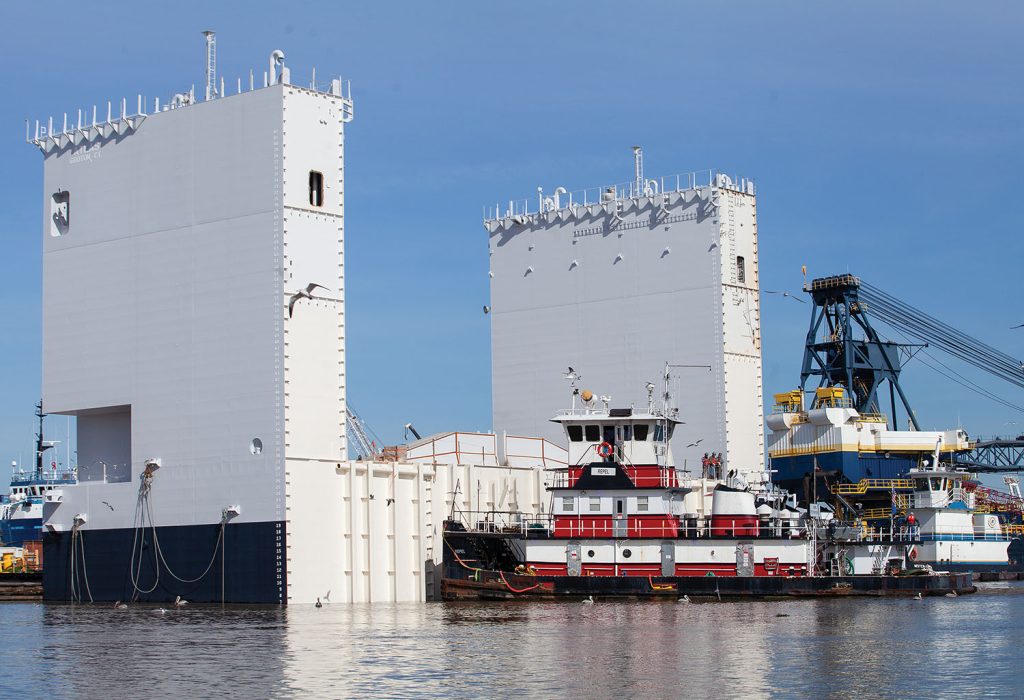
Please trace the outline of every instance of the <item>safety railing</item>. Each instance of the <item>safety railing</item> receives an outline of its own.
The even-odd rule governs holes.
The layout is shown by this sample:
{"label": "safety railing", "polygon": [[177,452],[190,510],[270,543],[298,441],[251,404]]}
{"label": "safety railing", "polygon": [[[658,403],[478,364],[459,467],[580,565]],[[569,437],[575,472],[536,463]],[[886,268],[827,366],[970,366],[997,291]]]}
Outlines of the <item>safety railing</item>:
{"label": "safety railing", "polygon": [[909,479],[864,479],[855,483],[844,483],[834,484],[831,488],[832,494],[845,495],[860,495],[865,493],[869,490],[895,490],[899,489],[908,490],[913,488],[913,481]]}
{"label": "safety railing", "polygon": [[860,543],[889,542],[914,542],[921,541],[921,534],[920,527],[916,525],[902,525],[890,528],[882,527],[872,527],[862,523],[834,522],[828,525],[815,527],[815,534],[818,539],[826,541],[831,540]]}
{"label": "safety railing", "polygon": [[956,530],[949,528],[939,528],[922,533],[922,540],[929,541],[986,542],[1000,542],[1010,540],[1013,536],[1004,529],[998,533],[990,532],[982,528],[974,528],[970,531]]}
{"label": "safety railing", "polygon": [[815,279],[805,286],[805,290],[821,290],[837,288],[856,287],[860,287],[860,281],[858,277],[850,274],[844,274],[825,278]]}
{"label": "safety railing", "polygon": [[68,470],[44,469],[41,475],[37,476],[36,471],[29,471],[19,470],[11,473],[11,486],[23,486],[38,482],[48,485],[60,482],[73,482],[77,480],[77,473],[74,469]]}
{"label": "safety railing", "polygon": [[455,512],[463,526],[470,532],[484,533],[521,534],[550,530],[551,524],[551,516],[547,515],[536,516],[514,511],[499,511],[495,510],[481,511],[459,511]]}
{"label": "safety railing", "polygon": [[754,182],[746,178],[728,176],[713,169],[692,172],[628,182],[569,191],[560,187],[547,194],[539,189],[536,197],[509,200],[506,204],[498,203],[484,207],[484,221],[490,221],[507,217],[526,216],[572,207],[605,204],[645,196],[653,196],[668,192],[682,192],[712,186],[725,190],[755,194]]}
{"label": "safety railing", "polygon": [[[617,465],[622,467],[626,474],[638,487],[645,488],[659,487],[664,488],[675,487],[680,481],[679,472],[675,467],[653,466],[635,466],[629,463],[627,459],[622,458],[623,464]],[[594,462],[596,463],[585,463],[572,467],[549,469],[545,478],[545,487],[549,489],[570,488],[576,481],[570,477],[570,470],[575,470],[577,474],[576,479],[581,477],[592,468],[615,468],[617,464],[611,463]]]}
{"label": "safety railing", "polygon": [[830,408],[853,408],[853,403],[851,398],[845,396],[840,398],[828,398],[816,399],[813,404],[813,409]]}

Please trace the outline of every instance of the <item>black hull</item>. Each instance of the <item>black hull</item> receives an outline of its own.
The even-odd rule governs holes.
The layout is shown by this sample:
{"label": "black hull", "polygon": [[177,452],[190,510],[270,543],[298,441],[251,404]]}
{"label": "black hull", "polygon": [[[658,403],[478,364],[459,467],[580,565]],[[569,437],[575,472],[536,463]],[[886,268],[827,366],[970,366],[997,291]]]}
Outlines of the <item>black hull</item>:
{"label": "black hull", "polygon": [[[43,533],[44,554],[43,599],[50,602],[88,601],[105,602],[123,601],[172,602],[177,595],[193,603],[221,603],[280,604],[286,603],[285,526],[279,522],[231,523],[224,528],[224,547],[216,548],[221,526],[216,524],[156,528],[162,554],[167,565],[160,564],[157,580],[157,560],[151,528],[140,532],[141,560],[137,582],[142,592],[137,591],[130,576],[132,548],[136,533],[135,529],[82,530],[76,566],[77,574],[72,581],[70,533]],[[182,579],[200,578],[194,582],[179,581],[168,572],[168,567]],[[140,545],[136,543],[136,564],[138,568]]]}
{"label": "black hull", "polygon": [[608,598],[627,598],[676,599],[684,595],[695,601],[787,598],[848,597],[939,596],[950,594],[961,595],[976,592],[970,573],[924,576],[767,577],[642,577],[524,576],[492,571],[478,571],[474,576],[445,578],[442,583],[442,597],[446,600],[500,600],[598,596]]}

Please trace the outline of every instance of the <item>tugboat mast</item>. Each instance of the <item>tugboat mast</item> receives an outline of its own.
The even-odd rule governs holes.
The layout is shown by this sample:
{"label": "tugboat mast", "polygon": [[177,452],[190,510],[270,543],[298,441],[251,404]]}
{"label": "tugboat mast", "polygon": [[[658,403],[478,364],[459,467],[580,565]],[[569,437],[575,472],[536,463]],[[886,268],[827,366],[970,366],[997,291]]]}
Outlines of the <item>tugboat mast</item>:
{"label": "tugboat mast", "polygon": [[35,475],[37,479],[42,479],[43,475],[43,455],[44,451],[54,446],[51,444],[44,444],[43,435],[43,420],[46,414],[43,412],[42,399],[36,406],[36,413],[39,423],[39,427],[36,436]]}

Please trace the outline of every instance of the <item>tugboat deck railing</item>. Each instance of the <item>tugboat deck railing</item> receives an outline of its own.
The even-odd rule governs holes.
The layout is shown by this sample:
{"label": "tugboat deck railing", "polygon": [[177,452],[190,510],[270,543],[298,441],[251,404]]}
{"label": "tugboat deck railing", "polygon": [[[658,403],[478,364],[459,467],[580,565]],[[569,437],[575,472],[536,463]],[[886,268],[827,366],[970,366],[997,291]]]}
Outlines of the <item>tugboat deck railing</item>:
{"label": "tugboat deck railing", "polygon": [[[804,539],[808,537],[808,529],[803,526],[784,526],[777,523],[750,525],[738,522],[728,523],[716,522],[713,526],[709,520],[699,522],[697,526],[688,525],[683,521],[677,525],[662,523],[638,524],[631,528],[630,539],[644,538],[701,539]],[[531,539],[549,539],[554,537],[554,518],[551,514],[533,515],[520,512],[519,511],[457,511],[456,514],[467,532],[479,534],[516,535]],[[827,526],[815,526],[815,536],[820,541],[838,541],[852,543],[916,543],[937,537],[922,534],[919,525],[905,525],[888,528],[865,527],[861,524],[836,522]],[[568,519],[564,526],[565,534],[560,534],[559,538],[617,539],[608,536],[608,523],[582,519]],[[1010,538],[1008,533],[964,535],[964,540],[983,541],[1002,541]],[[749,533],[749,528],[755,528],[758,534]],[[947,539],[952,535],[940,535],[939,538]]]}

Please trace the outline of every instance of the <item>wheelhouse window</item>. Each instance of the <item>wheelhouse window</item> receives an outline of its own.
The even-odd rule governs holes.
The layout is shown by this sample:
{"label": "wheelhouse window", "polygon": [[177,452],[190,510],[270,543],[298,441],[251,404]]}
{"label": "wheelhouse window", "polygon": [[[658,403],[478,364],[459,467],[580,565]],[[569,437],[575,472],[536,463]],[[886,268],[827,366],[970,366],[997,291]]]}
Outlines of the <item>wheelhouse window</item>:
{"label": "wheelhouse window", "polygon": [[632,438],[633,432],[632,425],[628,424],[623,426],[623,441],[632,441],[633,437]]}
{"label": "wheelhouse window", "polygon": [[577,425],[569,425],[567,428],[567,432],[570,442],[579,442],[583,441],[583,426]]}
{"label": "wheelhouse window", "polygon": [[615,426],[608,425],[603,427],[603,440],[611,444],[615,444],[616,441],[615,436]]}
{"label": "wheelhouse window", "polygon": [[648,439],[649,425],[645,424],[638,424],[633,426],[634,440],[639,441],[645,441]]}
{"label": "wheelhouse window", "polygon": [[563,512],[573,512],[575,509],[575,497],[562,497],[562,508]]}
{"label": "wheelhouse window", "polygon": [[590,501],[589,506],[591,512],[600,512],[601,508],[601,501],[600,497],[590,497]]}
{"label": "wheelhouse window", "polygon": [[585,425],[585,433],[586,441],[591,442],[598,442],[600,439],[601,433],[599,425]]}

